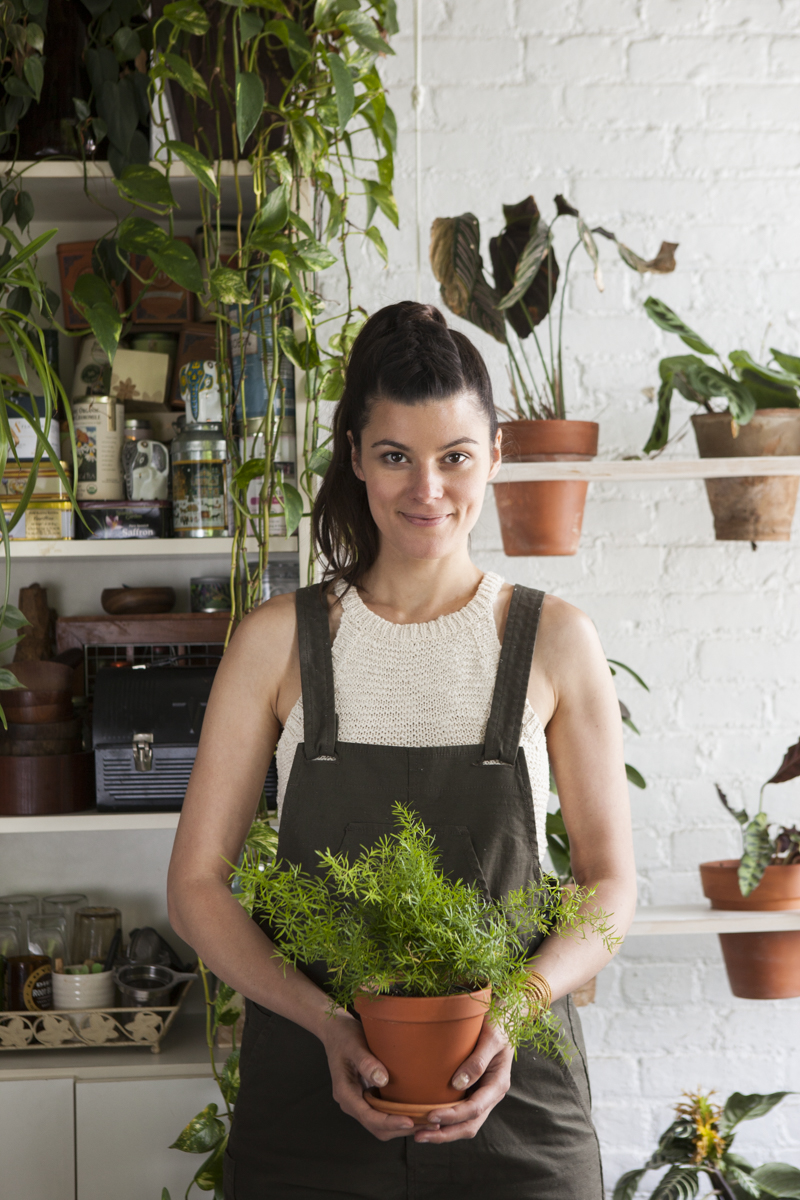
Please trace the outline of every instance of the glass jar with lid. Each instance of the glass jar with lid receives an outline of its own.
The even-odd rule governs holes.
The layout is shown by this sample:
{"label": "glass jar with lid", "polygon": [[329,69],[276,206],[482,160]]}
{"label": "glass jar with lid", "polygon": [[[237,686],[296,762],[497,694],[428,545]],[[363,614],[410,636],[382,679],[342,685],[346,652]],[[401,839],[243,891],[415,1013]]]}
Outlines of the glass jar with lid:
{"label": "glass jar with lid", "polygon": [[222,424],[216,422],[181,427],[171,444],[174,534],[178,537],[223,537],[228,535],[227,473],[227,449]]}

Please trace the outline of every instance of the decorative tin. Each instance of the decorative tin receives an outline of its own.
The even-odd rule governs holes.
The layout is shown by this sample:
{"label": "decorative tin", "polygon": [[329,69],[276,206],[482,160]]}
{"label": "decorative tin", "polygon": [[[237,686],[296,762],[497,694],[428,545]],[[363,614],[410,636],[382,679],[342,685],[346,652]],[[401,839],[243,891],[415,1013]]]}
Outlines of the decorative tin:
{"label": "decorative tin", "polygon": [[73,377],[71,400],[77,400],[92,395],[108,395],[111,382],[111,366],[107,355],[94,335],[90,334],[82,339]]}
{"label": "decorative tin", "polygon": [[[31,500],[36,501],[68,501],[68,496],[61,479],[52,463],[48,459],[39,463]],[[19,465],[10,460],[6,464],[0,484],[0,497],[18,497],[23,493],[30,477],[31,467],[27,464]],[[69,476],[67,464],[62,462],[60,465]]]}
{"label": "decorative tin", "polygon": [[222,421],[222,417],[217,362],[210,360],[193,360],[181,365],[179,376],[181,398],[186,406],[187,424],[218,423]]}
{"label": "decorative tin", "polygon": [[76,495],[78,500],[98,499],[109,500],[120,500],[124,498],[124,489],[121,460],[121,453],[124,437],[124,404],[113,397],[92,396],[72,405],[78,457],[78,480]]}
{"label": "decorative tin", "polygon": [[76,540],[98,540],[166,538],[171,536],[171,502],[167,500],[126,500],[117,502],[99,501],[84,502],[79,506],[83,521],[76,517],[75,528]]}
{"label": "decorative tin", "polygon": [[227,535],[228,517],[227,513],[226,460],[226,443],[220,422],[207,422],[188,426],[179,432],[172,442],[173,519],[175,535],[179,537],[223,537]]}
{"label": "decorative tin", "polygon": [[130,413],[143,412],[162,407],[167,397],[171,363],[167,353],[119,349],[113,359],[110,394],[125,402]]}
{"label": "decorative tin", "polygon": [[[138,324],[182,324],[194,319],[194,294],[187,289],[183,288],[162,271],[156,271],[153,263],[147,256],[132,254],[130,284],[131,301],[134,306],[132,320]],[[191,238],[179,237],[174,240],[191,247]],[[149,286],[142,284],[136,275],[150,279]]]}
{"label": "decorative tin", "polygon": [[232,605],[230,580],[229,576],[207,576],[190,578],[190,608],[192,612],[230,612]]}
{"label": "decorative tin", "polygon": [[[72,506],[69,500],[43,500],[31,501],[17,523],[10,531],[9,536],[11,540],[70,540],[73,536],[73,515]],[[14,513],[18,500],[4,497],[0,501],[6,521],[10,520]]]}

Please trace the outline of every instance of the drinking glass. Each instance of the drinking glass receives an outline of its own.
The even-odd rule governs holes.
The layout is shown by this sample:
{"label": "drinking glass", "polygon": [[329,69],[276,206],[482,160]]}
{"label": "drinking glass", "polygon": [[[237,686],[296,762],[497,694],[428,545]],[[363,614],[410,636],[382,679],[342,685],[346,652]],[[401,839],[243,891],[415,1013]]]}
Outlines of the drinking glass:
{"label": "drinking glass", "polygon": [[12,923],[16,921],[20,926],[20,944],[24,945],[28,939],[26,931],[28,916],[39,914],[39,898],[32,894],[12,894],[0,897],[0,923],[6,924],[10,918]]}
{"label": "drinking glass", "polygon": [[68,962],[73,963],[74,943],[74,917],[76,910],[88,903],[88,897],[83,894],[74,893],[70,894],[58,894],[42,897],[42,912],[47,914],[51,913],[62,917],[66,920],[67,930],[67,944]]}
{"label": "drinking glass", "polygon": [[7,923],[4,918],[0,923],[0,957],[5,958],[20,955],[20,927],[18,923]]}
{"label": "drinking glass", "polygon": [[121,927],[121,911],[113,907],[101,906],[86,906],[76,910],[74,917],[73,954],[75,964],[89,961],[104,961],[108,953],[115,934]]}
{"label": "drinking glass", "polygon": [[60,962],[62,970],[67,958],[67,926],[65,918],[52,913],[28,917],[28,948],[30,953],[48,957],[56,970]]}

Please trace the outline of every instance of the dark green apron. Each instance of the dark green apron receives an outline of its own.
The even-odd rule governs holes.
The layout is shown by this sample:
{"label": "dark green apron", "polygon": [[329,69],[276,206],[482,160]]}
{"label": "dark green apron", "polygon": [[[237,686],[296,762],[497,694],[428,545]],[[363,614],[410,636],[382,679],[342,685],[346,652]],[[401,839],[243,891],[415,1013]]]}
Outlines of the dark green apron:
{"label": "dark green apron", "polygon": [[[225,1200],[544,1200],[603,1200],[599,1147],[590,1116],[590,1096],[580,1024],[570,997],[552,1005],[575,1049],[571,1066],[521,1050],[512,1068],[511,1087],[474,1138],[443,1145],[419,1144],[410,1137],[381,1142],[335,1104],[323,1043],[295,1023],[249,1001],[241,1055],[241,1082],[225,1166]],[[484,745],[416,748],[338,742],[327,604],[316,586],[296,592],[304,721],[304,743],[298,746],[286,792],[280,826],[278,858],[318,873],[317,849],[356,852],[393,828],[392,806],[399,801],[411,807],[435,833],[444,869],[455,878],[473,879],[494,898],[541,876],[532,797],[524,753],[519,746],[525,699],[543,594],[516,586],[511,602]],[[305,972],[323,987],[325,970],[319,963]]]}

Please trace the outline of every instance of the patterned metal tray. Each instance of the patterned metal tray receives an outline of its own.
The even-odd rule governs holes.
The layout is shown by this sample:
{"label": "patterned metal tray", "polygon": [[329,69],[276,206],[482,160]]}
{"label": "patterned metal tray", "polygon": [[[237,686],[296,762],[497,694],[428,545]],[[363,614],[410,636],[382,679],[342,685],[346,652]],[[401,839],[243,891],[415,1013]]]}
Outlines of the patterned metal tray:
{"label": "patterned metal tray", "polygon": [[100,1048],[107,1049],[149,1046],[153,1053],[160,1053],[162,1040],[171,1026],[194,980],[190,979],[180,985],[176,1004],[168,1006],[50,1010],[39,1012],[15,1011],[0,1011],[0,1051]]}

